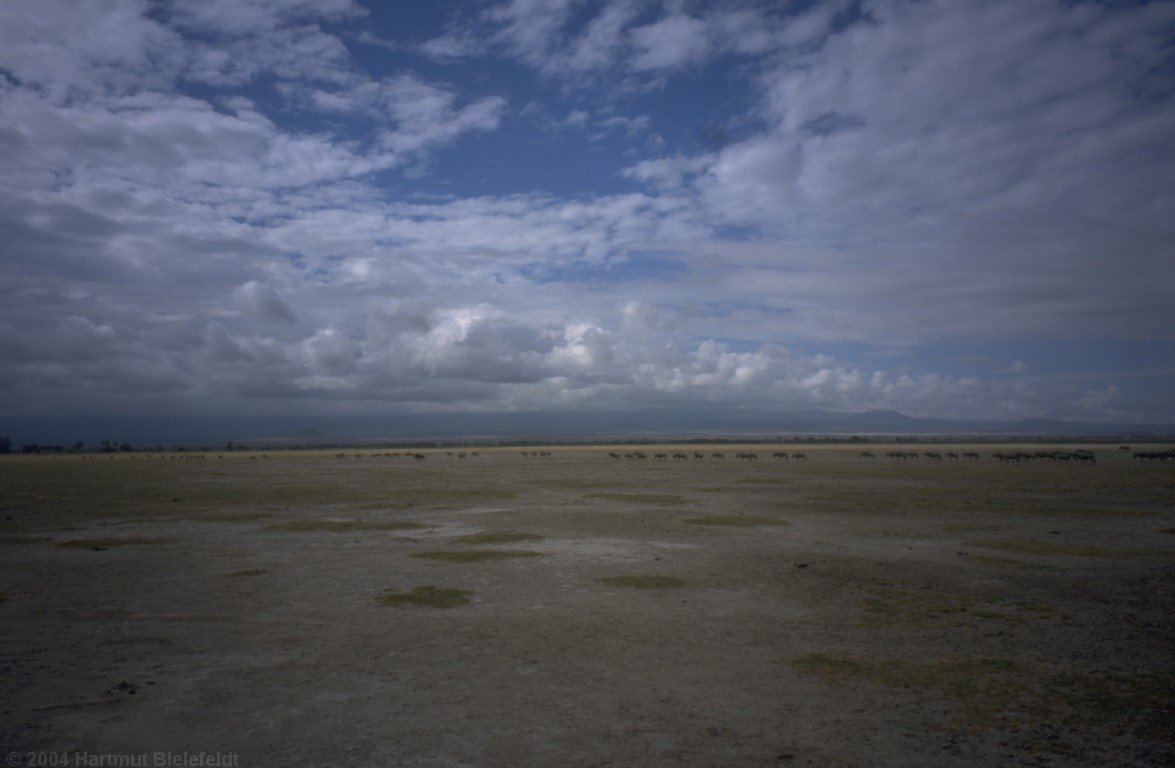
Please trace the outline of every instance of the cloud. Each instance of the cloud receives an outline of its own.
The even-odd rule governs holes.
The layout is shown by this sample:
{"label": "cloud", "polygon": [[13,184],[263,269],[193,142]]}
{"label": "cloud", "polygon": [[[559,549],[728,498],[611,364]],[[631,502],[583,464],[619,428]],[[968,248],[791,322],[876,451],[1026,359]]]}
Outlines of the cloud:
{"label": "cloud", "polygon": [[608,68],[622,55],[626,43],[625,32],[632,21],[638,16],[640,8],[636,2],[619,1],[606,5],[599,15],[592,19],[571,45],[560,54],[556,54],[543,63],[543,69],[550,74],[588,72]]}
{"label": "cloud", "polygon": [[[778,49],[784,21],[776,15],[768,15],[754,5],[721,7],[696,17],[671,8],[649,22],[649,5],[630,0],[613,0],[597,4],[571,0],[508,0],[493,6],[442,35],[419,44],[420,52],[444,62],[501,52],[528,65],[546,77],[575,85],[592,82],[602,75],[645,78],[640,87],[661,86],[663,73],[706,63],[723,54],[756,55]],[[815,33],[808,18],[792,26]],[[828,23],[828,14],[808,13]],[[795,31],[785,36],[796,39]]]}
{"label": "cloud", "polygon": [[[503,3],[452,20],[447,34],[422,43],[395,39],[395,67],[350,51],[365,11],[351,2],[258,2],[230,14],[209,3],[157,6],[112,0],[106,7],[7,3],[0,12],[0,352],[0,397],[10,412],[50,413],[61,407],[128,407],[119,392],[141,393],[134,406],[175,411],[495,410],[688,407],[895,409],[918,415],[969,417],[1167,418],[1175,279],[1170,266],[1173,155],[1166,133],[1175,121],[1165,43],[1175,19],[1170,5],[938,2],[818,3],[797,16],[759,4]],[[675,137],[692,127],[652,87],[746,85],[722,99],[730,138],[704,149]],[[527,173],[548,146],[560,158],[590,157],[580,194],[536,190]],[[491,132],[494,153],[469,151]],[[608,154],[624,138],[629,157]]]}
{"label": "cloud", "polygon": [[[790,269],[735,273],[729,279],[769,287],[785,303],[803,301],[803,290],[822,313],[811,324],[853,337],[886,331],[903,341],[997,333],[1073,333],[1090,306],[1104,307],[1106,325],[1140,327],[1165,314],[1160,293],[1170,290],[1172,274],[1161,267],[1169,227],[1156,207],[1173,203],[1167,178],[1173,155],[1153,130],[1175,118],[1175,104],[1163,93],[1163,29],[1171,29],[1172,6],[1106,7],[994,3],[910,4],[877,2],[866,7],[868,19],[822,35],[820,44],[781,58],[763,70],[762,130],[713,152],[639,161],[626,173],[664,194],[692,195],[710,222],[718,220],[796,245],[834,245],[841,258],[797,275]],[[1125,221],[1130,229],[1129,269],[1110,271],[1110,241],[1123,237]],[[1135,282],[1144,273],[1154,280],[1149,288]],[[829,29],[826,13],[811,28]]]}
{"label": "cloud", "polygon": [[453,93],[421,82],[409,76],[400,76],[386,86],[387,93],[385,103],[389,116],[397,122],[397,129],[382,138],[382,143],[396,152],[404,153],[415,152],[433,144],[444,144],[465,132],[493,130],[498,127],[506,102],[502,97],[490,97],[478,100],[458,110],[453,107],[456,98]]}
{"label": "cloud", "polygon": [[182,37],[146,17],[147,4],[141,0],[114,0],[104,4],[44,2],[33,0],[14,0],[4,5],[4,23],[0,25],[0,68],[25,85],[35,87],[53,101],[109,89],[124,91],[168,81],[182,66]]}
{"label": "cloud", "polygon": [[172,0],[165,9],[170,21],[181,29],[203,33],[225,35],[237,37],[272,34],[289,25],[301,23],[335,23],[364,18],[368,15],[367,10],[352,0],[252,0],[242,3],[235,0]]}
{"label": "cloud", "polygon": [[295,315],[286,303],[282,300],[273,287],[256,281],[250,281],[237,287],[233,292],[233,297],[236,303],[245,311],[262,320],[282,322],[291,322],[295,320]]}
{"label": "cloud", "polygon": [[1029,366],[1022,360],[1017,360],[1008,366],[994,370],[997,374],[1011,374],[1016,375],[1025,373],[1029,370]]}
{"label": "cloud", "polygon": [[699,63],[707,57],[711,44],[707,24],[702,20],[676,13],[649,25],[630,30],[630,35],[634,50],[631,66],[638,71],[674,69]]}

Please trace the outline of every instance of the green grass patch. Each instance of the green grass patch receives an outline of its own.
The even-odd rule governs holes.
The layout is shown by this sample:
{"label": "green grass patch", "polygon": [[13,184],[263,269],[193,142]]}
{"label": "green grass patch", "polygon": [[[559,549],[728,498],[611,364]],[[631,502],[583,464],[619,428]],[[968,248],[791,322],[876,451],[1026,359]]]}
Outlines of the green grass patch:
{"label": "green grass patch", "polygon": [[737,527],[750,527],[764,525],[786,525],[786,521],[771,517],[751,515],[709,515],[698,517],[682,519],[683,523],[695,525]]}
{"label": "green grass patch", "polygon": [[200,517],[200,520],[211,522],[248,522],[266,519],[273,517],[273,512],[239,512]]}
{"label": "green grass patch", "polygon": [[132,536],[119,538],[109,537],[61,541],[56,543],[57,547],[84,549],[102,548],[106,549],[123,546],[134,546],[168,544],[175,543],[176,539],[166,538],[152,538]]}
{"label": "green grass patch", "polygon": [[534,557],[542,556],[542,553],[522,550],[447,550],[443,551],[426,551],[413,553],[409,556],[414,558],[440,560],[444,561],[462,563]]}
{"label": "green grass patch", "polygon": [[853,533],[859,535],[887,539],[900,539],[917,538],[923,534],[919,532],[907,529],[893,528],[865,528],[853,530]]}
{"label": "green grass patch", "polygon": [[226,576],[231,577],[252,577],[265,575],[269,572],[264,569],[247,569],[228,573]]}
{"label": "green grass patch", "polygon": [[336,533],[357,530],[379,530],[383,531],[415,529],[424,527],[421,523],[410,521],[378,521],[318,519],[316,520],[300,520],[288,521],[267,526],[267,530],[276,530],[296,532],[321,531],[328,531]]}
{"label": "green grass patch", "polygon": [[606,499],[631,503],[664,506],[670,506],[684,504],[688,501],[685,497],[675,494],[651,494],[629,493],[586,493],[583,498],[594,499]]}
{"label": "green grass patch", "polygon": [[894,687],[934,688],[955,699],[973,699],[982,691],[995,687],[990,684],[992,679],[1012,677],[1017,671],[1017,665],[1008,659],[945,659],[926,663],[897,661],[871,661],[820,653],[791,658],[789,665],[801,671],[817,674],[833,682],[856,678]]}
{"label": "green grass patch", "polygon": [[931,625],[968,626],[979,621],[995,620],[1004,622],[1021,623],[1034,618],[1044,618],[1054,614],[1052,607],[1042,603],[1027,601],[1009,601],[965,595],[945,595],[932,593],[897,590],[877,590],[861,601],[861,607],[866,611],[866,626],[927,626]]}
{"label": "green grass patch", "polygon": [[518,491],[501,488],[473,488],[467,489],[455,488],[439,483],[437,487],[397,489],[393,494],[381,500],[379,507],[397,510],[416,508],[445,509],[482,503],[511,500],[518,496]]}
{"label": "green grass patch", "polygon": [[377,601],[382,605],[391,606],[419,606],[437,608],[446,608],[457,607],[469,604],[473,593],[467,590],[452,588],[444,588],[432,586],[420,586],[406,592],[393,592],[389,590],[377,597]]}
{"label": "green grass patch", "polygon": [[535,541],[540,540],[544,537],[536,534],[520,532],[502,532],[498,533],[485,533],[465,535],[455,538],[456,542],[467,544],[493,544],[514,543],[524,541]]}
{"label": "green grass patch", "polygon": [[962,523],[960,524],[949,524],[942,526],[942,530],[948,532],[992,532],[1002,530],[1007,526],[992,524],[984,524]]}
{"label": "green grass patch", "polygon": [[661,575],[630,575],[628,576],[618,576],[602,577],[598,579],[601,583],[610,586],[644,589],[659,589],[678,588],[688,586],[689,582],[679,578]]}

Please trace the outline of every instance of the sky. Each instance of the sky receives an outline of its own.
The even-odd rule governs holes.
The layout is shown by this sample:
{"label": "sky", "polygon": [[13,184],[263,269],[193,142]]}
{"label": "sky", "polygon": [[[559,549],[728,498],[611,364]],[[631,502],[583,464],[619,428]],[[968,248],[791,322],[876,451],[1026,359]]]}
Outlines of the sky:
{"label": "sky", "polygon": [[432,414],[889,410],[925,418],[1175,422],[1175,3],[990,0],[731,1],[555,0],[361,2],[357,0],[6,0],[0,4],[0,420],[50,417],[356,419]]}

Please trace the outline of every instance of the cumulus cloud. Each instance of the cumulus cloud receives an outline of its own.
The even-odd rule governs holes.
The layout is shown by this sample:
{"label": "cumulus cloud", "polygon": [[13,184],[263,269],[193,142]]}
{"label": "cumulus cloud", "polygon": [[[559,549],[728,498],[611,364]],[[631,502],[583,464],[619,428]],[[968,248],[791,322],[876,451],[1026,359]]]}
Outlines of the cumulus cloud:
{"label": "cumulus cloud", "polygon": [[102,4],[80,3],[45,3],[34,0],[14,0],[4,6],[4,23],[0,25],[0,68],[22,83],[35,87],[53,101],[110,89],[123,90],[159,84],[174,76],[183,65],[182,38],[174,32],[146,17],[147,4],[141,0],[118,0]]}
{"label": "cumulus cloud", "polygon": [[[509,1],[450,19],[447,35],[395,43],[395,55],[420,67],[378,69],[351,52],[366,11],[351,1],[246,3],[229,14],[214,3],[149,4],[113,0],[105,6],[11,2],[0,8],[0,337],[0,398],[14,410],[49,413],[64,402],[108,406],[120,390],[142,392],[143,403],[204,412],[297,403],[298,413],[360,403],[395,410],[754,406],[774,408],[896,409],[916,415],[969,417],[1169,418],[1168,370],[1124,375],[1121,365],[1089,362],[1083,353],[1038,355],[1026,342],[1068,349],[1139,341],[1170,350],[1175,279],[1170,267],[1173,158],[1166,135],[1174,119],[1166,43],[1175,20],[1169,2],[1127,7],[1043,2],[816,3],[799,15],[753,3],[709,5]],[[652,89],[720,67],[722,84],[743,79],[746,93],[728,141],[702,149],[674,137]],[[524,181],[528,156],[552,137],[577,143],[600,191],[569,195]],[[534,108],[522,111],[521,70],[535,73]],[[476,55],[513,61],[500,70],[461,64]],[[493,137],[493,153],[447,155]],[[645,140],[662,132],[674,143],[662,151]],[[612,143],[626,143],[630,156],[606,156]],[[536,115],[543,132],[517,137]],[[516,156],[491,157],[514,140]]]}

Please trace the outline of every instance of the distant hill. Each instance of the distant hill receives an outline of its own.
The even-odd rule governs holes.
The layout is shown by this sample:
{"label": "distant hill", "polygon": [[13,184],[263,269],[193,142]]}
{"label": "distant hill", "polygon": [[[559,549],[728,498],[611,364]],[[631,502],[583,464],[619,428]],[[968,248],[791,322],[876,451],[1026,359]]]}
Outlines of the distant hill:
{"label": "distant hill", "polygon": [[818,436],[840,437],[933,436],[953,437],[1070,438],[1175,439],[1175,425],[1062,421],[1038,418],[1013,421],[956,420],[912,417],[890,409],[850,413],[813,409],[785,412],[765,409],[655,409],[651,410],[408,415],[349,417],[242,418],[177,416],[162,420],[145,417],[100,417],[66,418],[0,417],[0,436],[10,437],[13,447],[29,443],[71,445],[80,440],[92,448],[105,440],[141,447],[182,445],[219,448],[229,441],[241,446],[330,446],[466,440],[488,442],[589,441],[651,439],[767,439]]}
{"label": "distant hill", "polygon": [[246,444],[357,445],[410,440],[560,441],[621,439],[766,438],[805,436],[861,437],[927,436],[1000,438],[1111,437],[1143,439],[1175,436],[1175,425],[1145,425],[1125,423],[1073,422],[1049,419],[1009,421],[954,420],[912,417],[892,410],[843,413],[814,409],[787,413],[757,410],[700,410],[669,409],[631,412],[598,412],[491,414],[440,414],[368,420],[365,430],[340,431],[312,438],[304,430],[289,436],[237,440]]}

